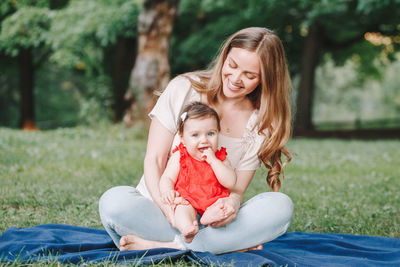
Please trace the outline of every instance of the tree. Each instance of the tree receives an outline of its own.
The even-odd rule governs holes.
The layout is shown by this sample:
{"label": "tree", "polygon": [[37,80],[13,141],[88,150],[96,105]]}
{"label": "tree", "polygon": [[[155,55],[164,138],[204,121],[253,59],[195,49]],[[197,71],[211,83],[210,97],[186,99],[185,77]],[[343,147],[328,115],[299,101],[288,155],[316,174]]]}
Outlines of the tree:
{"label": "tree", "polygon": [[[46,55],[46,49],[44,45],[47,39],[47,31],[50,26],[52,13],[47,7],[29,7],[23,6],[17,6],[18,9],[12,14],[9,8],[7,13],[11,13],[2,21],[0,39],[0,49],[7,55],[18,58],[20,98],[20,126],[24,129],[35,129],[34,94],[34,74],[35,68],[42,63],[43,59]],[[41,1],[41,6],[46,6],[46,1]]]}
{"label": "tree", "polygon": [[169,49],[169,38],[172,31],[175,17],[177,13],[178,4],[178,0],[146,0],[139,16],[138,21],[138,53],[133,70],[132,70],[129,84],[129,88],[126,94],[126,98],[132,103],[126,114],[124,120],[127,126],[132,125],[134,118],[144,119],[144,114],[150,111],[155,102],[154,92],[163,90],[169,81],[170,69],[168,57]]}
{"label": "tree", "polygon": [[49,33],[49,42],[54,52],[50,58],[60,66],[76,71],[78,76],[84,76],[84,84],[74,82],[79,92],[83,115],[86,119],[95,123],[101,117],[107,117],[111,112],[114,121],[121,121],[127,105],[123,98],[128,84],[129,74],[135,60],[136,44],[136,27],[138,14],[141,7],[136,0],[124,0],[108,1],[104,0],[88,1],[71,0],[67,7],[57,12]]}
{"label": "tree", "polygon": [[301,75],[298,90],[295,121],[295,134],[301,134],[314,129],[312,121],[312,111],[315,87],[314,89],[315,70],[325,53],[331,54],[336,64],[342,64],[350,58],[357,58],[360,76],[364,78],[370,75],[377,75],[379,71],[379,60],[394,59],[395,46],[399,47],[398,43],[390,41],[391,47],[383,46],[375,46],[366,39],[368,33],[377,32],[381,35],[387,35],[389,39],[393,39],[400,34],[398,26],[400,14],[400,1],[381,1],[377,0],[365,1],[347,1],[337,0],[320,2],[302,1],[296,8],[299,19],[302,23],[303,47],[301,66]]}
{"label": "tree", "polygon": [[[275,0],[266,1],[262,0],[242,1],[202,1],[182,0],[180,8],[180,14],[172,40],[172,53],[183,57],[173,58],[172,65],[175,74],[193,69],[204,68],[216,53],[221,41],[234,32],[244,27],[255,26],[267,27],[275,31],[281,38],[286,49],[290,70],[292,77],[300,76],[300,81],[297,89],[297,95],[295,119],[295,132],[299,133],[313,129],[312,116],[312,110],[314,95],[315,68],[322,62],[324,54],[330,54],[336,64],[341,65],[348,60],[356,60],[360,79],[379,76],[379,70],[385,60],[393,59],[399,45],[400,1],[396,0],[381,1],[377,0],[362,1],[348,0],[317,1],[305,0],[300,1],[296,0],[283,1]],[[368,34],[381,37],[386,43],[373,44],[368,39]]]}

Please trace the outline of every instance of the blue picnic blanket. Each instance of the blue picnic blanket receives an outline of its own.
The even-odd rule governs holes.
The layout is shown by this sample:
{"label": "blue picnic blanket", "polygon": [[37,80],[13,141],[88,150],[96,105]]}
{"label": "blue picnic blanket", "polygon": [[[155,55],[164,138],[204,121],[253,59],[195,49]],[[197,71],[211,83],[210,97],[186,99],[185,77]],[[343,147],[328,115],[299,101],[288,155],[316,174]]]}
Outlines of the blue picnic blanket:
{"label": "blue picnic blanket", "polygon": [[0,237],[0,262],[19,262],[23,263],[43,261],[48,262],[58,261],[64,263],[82,264],[87,263],[96,263],[106,261],[116,263],[141,265],[140,264],[170,263],[183,259],[201,265],[223,265],[232,264],[236,266],[323,266],[400,266],[400,239],[392,238],[338,234],[327,234],[294,232],[288,233],[264,245],[263,250],[257,250],[246,252],[237,252],[215,255],[211,253],[161,248],[148,250],[129,251],[119,252],[105,230],[60,224],[45,224],[32,227],[22,228],[10,227]]}

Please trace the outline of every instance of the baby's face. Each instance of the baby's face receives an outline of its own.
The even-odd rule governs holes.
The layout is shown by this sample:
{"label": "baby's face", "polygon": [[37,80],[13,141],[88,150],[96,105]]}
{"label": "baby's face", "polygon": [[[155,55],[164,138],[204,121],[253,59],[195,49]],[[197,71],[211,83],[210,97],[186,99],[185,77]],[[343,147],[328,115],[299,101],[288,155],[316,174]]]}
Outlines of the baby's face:
{"label": "baby's face", "polygon": [[192,119],[188,119],[185,122],[183,133],[181,138],[183,143],[186,147],[188,152],[191,156],[197,160],[202,161],[203,151],[207,149],[211,149],[214,153],[218,148],[218,127],[216,119],[213,117],[208,117],[206,118]]}

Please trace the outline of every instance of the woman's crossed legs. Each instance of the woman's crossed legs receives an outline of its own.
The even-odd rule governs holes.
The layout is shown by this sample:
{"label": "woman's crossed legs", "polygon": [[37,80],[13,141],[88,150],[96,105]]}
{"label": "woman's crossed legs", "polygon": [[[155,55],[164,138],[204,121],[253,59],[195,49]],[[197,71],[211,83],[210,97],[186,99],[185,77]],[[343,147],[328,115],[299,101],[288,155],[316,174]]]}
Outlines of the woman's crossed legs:
{"label": "woman's crossed legs", "polygon": [[164,247],[180,249],[189,249],[197,251],[207,251],[217,254],[246,249],[272,240],[286,232],[293,212],[293,204],[289,197],[284,194],[276,192],[267,192],[257,195],[242,205],[235,220],[226,226],[217,228],[207,227],[200,225],[200,229],[191,243],[185,243],[179,232],[171,226],[155,203],[141,195],[134,187],[125,186],[113,187],[102,195],[99,205],[100,216],[104,226],[120,250],[130,250],[149,249],[159,247]]}

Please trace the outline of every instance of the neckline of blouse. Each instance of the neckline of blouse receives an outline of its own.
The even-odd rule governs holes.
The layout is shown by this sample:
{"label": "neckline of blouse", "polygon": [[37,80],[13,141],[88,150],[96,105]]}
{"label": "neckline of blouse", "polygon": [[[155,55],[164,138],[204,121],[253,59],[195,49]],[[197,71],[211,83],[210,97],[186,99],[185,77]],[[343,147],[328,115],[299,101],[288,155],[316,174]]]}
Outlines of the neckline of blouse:
{"label": "neckline of blouse", "polygon": [[222,137],[234,140],[240,141],[247,137],[252,131],[256,121],[258,113],[258,111],[256,108],[252,113],[250,117],[247,122],[245,130],[241,138],[227,136],[222,134],[220,134]]}

